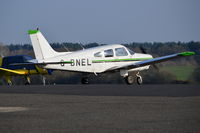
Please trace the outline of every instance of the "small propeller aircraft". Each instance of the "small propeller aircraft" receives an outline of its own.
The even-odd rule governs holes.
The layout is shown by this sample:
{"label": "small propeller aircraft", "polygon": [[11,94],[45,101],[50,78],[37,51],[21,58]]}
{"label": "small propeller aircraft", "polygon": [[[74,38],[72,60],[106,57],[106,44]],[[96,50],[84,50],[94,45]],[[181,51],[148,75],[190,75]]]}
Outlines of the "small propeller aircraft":
{"label": "small propeller aircraft", "polygon": [[[54,51],[42,34],[38,29],[36,30],[29,30],[28,32],[30,36],[34,51],[37,62],[15,63],[11,64],[16,66],[21,65],[27,66],[28,65],[37,65],[43,68],[48,69],[59,70],[79,72],[88,74],[92,73],[96,75],[107,72],[118,71],[128,84],[132,84],[136,81],[139,85],[143,83],[142,77],[139,72],[145,70],[149,69],[150,65],[155,65],[153,64],[162,62],[176,58],[188,56],[196,54],[193,52],[183,52],[165,56],[154,58],[150,54],[146,54],[136,53],[124,46],[120,44],[105,45],[87,49],[85,49],[73,52],[58,52]],[[84,84],[88,83],[88,77],[83,76],[81,82]],[[132,75],[131,72],[136,72]]]}
{"label": "small propeller aircraft", "polygon": [[[25,55],[14,55],[16,56],[12,56],[0,57],[0,78],[3,77],[5,78],[8,85],[12,85],[12,79],[11,81],[12,76],[24,76],[26,80],[25,85],[29,85],[31,83],[30,76],[31,75],[42,75],[51,74],[51,72],[53,71],[42,68],[41,68],[36,65],[27,66],[25,65],[14,66],[9,64],[18,63],[33,63],[36,61],[31,56]],[[43,82],[45,85],[45,78],[43,75]]]}

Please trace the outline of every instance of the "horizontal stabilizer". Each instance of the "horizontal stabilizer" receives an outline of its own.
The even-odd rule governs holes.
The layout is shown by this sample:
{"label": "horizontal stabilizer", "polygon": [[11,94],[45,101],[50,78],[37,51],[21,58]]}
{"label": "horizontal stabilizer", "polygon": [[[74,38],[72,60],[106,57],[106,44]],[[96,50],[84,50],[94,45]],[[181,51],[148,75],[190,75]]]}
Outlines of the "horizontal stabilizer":
{"label": "horizontal stabilizer", "polygon": [[49,62],[35,63],[14,63],[9,65],[14,66],[28,65],[42,65],[55,64],[70,64],[74,62],[70,61],[61,61],[59,62]]}

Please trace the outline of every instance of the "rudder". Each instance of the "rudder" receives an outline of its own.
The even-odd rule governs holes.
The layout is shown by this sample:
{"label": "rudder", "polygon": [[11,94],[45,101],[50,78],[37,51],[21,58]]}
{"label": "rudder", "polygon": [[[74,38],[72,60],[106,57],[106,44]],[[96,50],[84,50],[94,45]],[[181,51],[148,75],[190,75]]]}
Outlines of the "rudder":
{"label": "rudder", "polygon": [[52,48],[48,42],[44,37],[40,31],[38,30],[29,30],[28,32],[30,36],[32,44],[36,59],[38,60],[42,60],[53,57],[57,55],[59,55],[57,54],[59,53],[52,49]]}

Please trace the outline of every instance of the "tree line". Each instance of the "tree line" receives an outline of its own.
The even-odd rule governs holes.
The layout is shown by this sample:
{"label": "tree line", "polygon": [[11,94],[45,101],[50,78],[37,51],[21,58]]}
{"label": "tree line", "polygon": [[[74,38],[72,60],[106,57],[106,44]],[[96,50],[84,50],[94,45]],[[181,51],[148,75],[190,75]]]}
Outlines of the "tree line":
{"label": "tree line", "polygon": [[[200,57],[199,59],[200,51],[200,42],[194,42],[192,41],[187,43],[183,42],[167,42],[163,43],[159,42],[148,43],[150,42],[138,43],[136,42],[128,44],[121,44],[136,52],[140,53],[145,51],[146,53],[151,54],[155,57],[163,56],[165,55],[182,52],[187,51],[194,51],[197,55],[185,58],[181,58],[158,64],[157,66],[160,68],[167,66],[195,66],[195,70],[190,76],[188,80],[184,81],[177,81],[177,79],[173,73],[166,71],[157,71],[152,67],[150,70],[142,72],[144,79],[144,83],[148,84],[151,83],[196,83],[200,82]],[[34,54],[33,50],[32,45],[28,44],[16,44],[4,45],[0,42],[0,52],[1,56],[20,55],[31,55],[34,59]],[[63,72],[58,71],[53,73],[53,75],[47,76],[47,82],[50,84],[79,84],[81,75],[80,73],[68,72],[63,73]],[[50,43],[54,50],[61,52],[68,51],[75,51],[89,48],[104,45],[108,45],[106,44],[91,43],[87,44],[75,43],[63,42],[65,43]],[[97,77],[92,74],[91,83],[124,83],[124,80],[120,77],[119,73],[113,73],[109,74],[105,73]],[[41,80],[36,76],[32,76],[32,82],[35,84],[41,83]],[[22,82],[18,76],[13,79],[18,83],[22,84]]]}

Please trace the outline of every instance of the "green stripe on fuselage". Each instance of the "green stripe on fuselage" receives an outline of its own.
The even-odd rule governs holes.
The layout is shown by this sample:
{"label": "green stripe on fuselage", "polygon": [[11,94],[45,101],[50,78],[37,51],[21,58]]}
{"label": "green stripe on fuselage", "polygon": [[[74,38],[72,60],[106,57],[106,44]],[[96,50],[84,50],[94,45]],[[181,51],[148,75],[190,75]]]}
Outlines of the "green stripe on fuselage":
{"label": "green stripe on fuselage", "polygon": [[104,60],[93,60],[92,63],[96,63],[109,62],[121,62],[134,61],[140,61],[145,60],[152,59],[154,58],[130,58],[128,59],[118,59]]}
{"label": "green stripe on fuselage", "polygon": [[64,61],[61,63],[74,63],[71,61]]}

